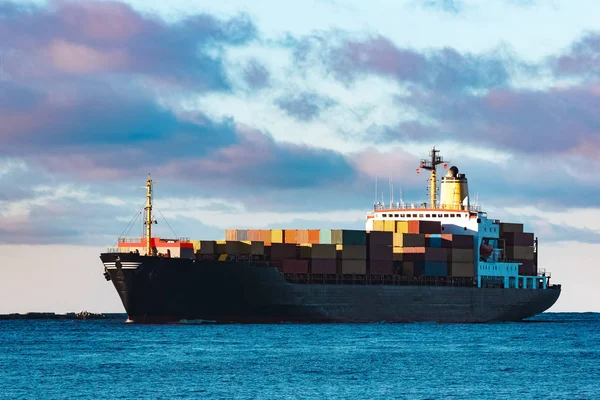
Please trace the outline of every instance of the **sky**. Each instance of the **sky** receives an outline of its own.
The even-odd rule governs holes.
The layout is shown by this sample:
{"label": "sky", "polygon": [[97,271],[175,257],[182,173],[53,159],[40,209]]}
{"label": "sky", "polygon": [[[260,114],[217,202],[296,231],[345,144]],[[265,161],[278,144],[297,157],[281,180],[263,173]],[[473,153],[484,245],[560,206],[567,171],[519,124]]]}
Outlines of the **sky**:
{"label": "sky", "polygon": [[597,1],[537,0],[474,1],[446,0],[381,0],[227,1],[153,0],[105,1],[52,0],[48,1],[0,0],[0,272],[0,312],[71,311],[123,312],[113,286],[103,278],[99,255],[121,235],[140,236],[141,224],[128,225],[145,201],[142,187],[149,172],[156,181],[157,235],[221,240],[225,228],[364,228],[365,218],[375,199],[389,201],[388,179],[392,179],[395,199],[418,203],[426,198],[426,175],[414,173],[420,159],[434,146],[469,179],[471,194],[492,218],[522,223],[540,239],[540,263],[564,289],[552,311],[600,311],[598,253],[600,244],[600,30],[597,21],[600,5]]}

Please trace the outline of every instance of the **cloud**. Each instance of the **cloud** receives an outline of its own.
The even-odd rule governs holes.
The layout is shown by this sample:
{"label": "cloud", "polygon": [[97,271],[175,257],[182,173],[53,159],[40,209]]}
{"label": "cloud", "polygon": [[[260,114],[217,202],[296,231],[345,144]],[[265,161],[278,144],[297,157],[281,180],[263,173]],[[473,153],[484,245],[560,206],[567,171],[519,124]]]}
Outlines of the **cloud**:
{"label": "cloud", "polygon": [[423,51],[398,47],[388,38],[380,35],[353,39],[349,34],[342,32],[334,32],[327,36],[320,35],[304,38],[293,43],[295,60],[301,68],[309,68],[317,62],[321,64],[340,81],[349,84],[365,75],[370,74],[393,79],[399,82],[440,91],[456,91],[505,86],[510,80],[509,67],[516,62],[509,56],[497,54],[463,54],[451,48]]}
{"label": "cloud", "polygon": [[600,33],[592,32],[585,35],[572,45],[567,53],[557,57],[552,60],[555,73],[562,75],[576,75],[596,79],[600,78]]}
{"label": "cloud", "polygon": [[190,16],[172,24],[155,17],[139,13],[123,3],[108,1],[94,1],[82,2],[68,1],[51,1],[48,7],[23,7],[11,2],[0,9],[0,47],[6,55],[4,62],[4,73],[15,79],[24,80],[32,79],[71,78],[84,75],[113,74],[133,74],[170,84],[184,85],[202,90],[230,90],[230,85],[220,56],[225,46],[235,46],[249,42],[256,37],[256,28],[246,15],[240,15],[224,21],[205,14]]}
{"label": "cloud", "polygon": [[275,102],[277,106],[289,115],[301,121],[310,121],[318,117],[321,113],[323,111],[335,105],[336,103],[333,99],[310,92],[299,92],[280,97]]}
{"label": "cloud", "polygon": [[314,147],[277,142],[269,135],[245,125],[237,124],[237,130],[240,135],[240,141],[232,146],[225,147],[214,152],[205,158],[199,159],[193,162],[185,162],[175,161],[163,169],[163,173],[171,174],[175,171],[189,172],[198,171],[203,172],[195,179],[222,182],[227,181],[231,185],[238,185],[255,189],[262,187],[286,189],[292,188],[321,187],[328,184],[339,184],[353,178],[355,172],[345,156],[339,153]]}
{"label": "cloud", "polygon": [[251,59],[247,64],[244,70],[244,79],[248,85],[252,89],[261,89],[267,87],[269,84],[270,78],[270,74],[266,67],[259,61],[255,59]]}
{"label": "cloud", "polygon": [[464,6],[461,0],[426,0],[414,2],[416,3],[414,4],[422,7],[426,9],[434,9],[442,11],[448,13],[453,14],[457,14],[463,10]]}
{"label": "cloud", "polygon": [[434,94],[415,94],[398,101],[421,111],[423,117],[418,120],[402,122],[386,132],[380,140],[427,142],[446,139],[466,143],[479,143],[516,153],[585,154],[585,150],[597,149],[591,152],[596,154],[600,147],[600,94],[585,86],[562,88],[552,88],[548,90],[504,89],[489,90],[485,95],[449,96],[445,97]]}

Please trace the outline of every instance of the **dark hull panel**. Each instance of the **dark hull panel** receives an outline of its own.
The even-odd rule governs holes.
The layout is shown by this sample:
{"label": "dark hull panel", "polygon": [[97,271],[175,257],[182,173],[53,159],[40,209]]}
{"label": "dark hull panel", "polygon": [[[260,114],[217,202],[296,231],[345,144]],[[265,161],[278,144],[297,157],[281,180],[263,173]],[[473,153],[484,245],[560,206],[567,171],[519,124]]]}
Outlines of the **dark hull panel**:
{"label": "dark hull panel", "polygon": [[184,320],[202,320],[223,323],[235,322],[248,323],[311,322],[410,322],[429,321],[455,323],[505,321],[518,321],[545,311],[555,303],[560,294],[560,289],[513,289],[437,286],[363,285],[333,284],[296,284],[288,282],[276,268],[255,266],[232,262],[202,261],[174,258],[145,257],[133,254],[106,254],[101,255],[102,263],[111,265],[107,271],[131,320],[138,323],[160,323]]}

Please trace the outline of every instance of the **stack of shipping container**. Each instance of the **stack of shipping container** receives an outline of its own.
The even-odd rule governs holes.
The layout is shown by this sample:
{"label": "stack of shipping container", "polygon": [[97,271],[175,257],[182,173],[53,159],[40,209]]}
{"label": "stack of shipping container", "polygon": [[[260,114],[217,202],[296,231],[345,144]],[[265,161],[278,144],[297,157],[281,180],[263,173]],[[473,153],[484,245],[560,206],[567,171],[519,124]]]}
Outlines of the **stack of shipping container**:
{"label": "stack of shipping container", "polygon": [[507,261],[520,262],[519,271],[519,275],[530,276],[537,276],[537,266],[534,259],[534,234],[523,232],[523,224],[507,223],[500,223],[500,238],[504,240],[505,248],[505,254]]}
{"label": "stack of shipping container", "polygon": [[[400,275],[411,277],[475,277],[475,266],[474,237],[470,235],[442,234],[441,222],[435,221],[408,221],[374,220],[373,231],[324,229],[318,230],[226,230],[224,241],[193,241],[195,254],[208,256],[235,255],[257,256],[261,259],[269,261],[285,273],[331,275],[337,274],[350,275],[375,275],[379,276]],[[537,275],[533,249],[534,238],[532,233],[523,233],[523,224],[500,223],[500,238],[504,241],[506,260],[520,262],[519,275]]]}
{"label": "stack of shipping container", "polygon": [[374,221],[374,230],[370,232],[358,230],[283,230],[279,229],[265,230],[227,230],[225,234],[226,240],[216,242],[213,250],[208,243],[202,242],[196,250],[201,254],[237,254],[260,255],[277,267],[284,273],[331,275],[337,274],[350,275],[368,275],[387,276],[396,274],[411,277],[429,276],[434,277],[452,276],[457,277],[474,277],[474,241],[472,235],[454,235],[441,233],[441,223],[434,221],[380,221]]}

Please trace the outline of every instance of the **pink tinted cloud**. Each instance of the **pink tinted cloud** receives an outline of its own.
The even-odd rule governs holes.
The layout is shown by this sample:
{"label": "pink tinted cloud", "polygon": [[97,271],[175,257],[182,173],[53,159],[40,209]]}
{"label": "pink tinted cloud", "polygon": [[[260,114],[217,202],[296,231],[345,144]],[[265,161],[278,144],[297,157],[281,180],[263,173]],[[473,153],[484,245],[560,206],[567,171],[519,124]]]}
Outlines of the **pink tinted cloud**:
{"label": "pink tinted cloud", "polygon": [[275,145],[273,140],[260,131],[243,124],[237,124],[236,129],[240,138],[240,142],[231,146],[220,149],[207,158],[202,160],[197,161],[198,168],[207,173],[232,173],[255,167],[269,162],[273,159],[272,155],[275,150]]}
{"label": "pink tinted cloud", "polygon": [[592,74],[600,74],[600,34],[596,33],[592,33],[583,37],[572,45],[569,52],[559,57],[555,60],[555,69],[558,73],[582,75],[585,76]]}
{"label": "pink tinted cloud", "polygon": [[137,74],[173,85],[218,90],[228,89],[229,85],[221,58],[204,51],[228,45],[236,46],[256,37],[256,29],[250,20],[242,15],[224,21],[205,14],[191,16],[172,24],[151,15],[138,13],[126,4],[114,1],[88,1],[58,0],[50,3],[47,7],[29,8],[16,4],[3,16],[0,26],[0,46],[7,55],[4,63],[10,78],[19,80],[68,78],[72,75],[92,75],[96,78],[116,73],[125,74]]}
{"label": "pink tinted cloud", "polygon": [[356,70],[394,76],[400,79],[412,80],[416,80],[426,65],[426,59],[421,55],[413,51],[404,49],[399,49],[388,39],[382,36],[378,36],[362,41],[350,40],[345,42],[342,47],[333,51],[331,55],[331,60],[333,67],[339,74],[344,75],[350,74]]}
{"label": "pink tinted cloud", "polygon": [[415,171],[418,164],[417,158],[412,155],[407,153],[400,147],[396,147],[384,152],[371,148],[351,155],[350,158],[353,166],[360,172],[372,178],[376,176],[386,181],[389,176],[401,177],[405,180],[414,182],[413,178],[410,172]]}
{"label": "pink tinted cloud", "polygon": [[123,49],[112,49],[100,50],[81,44],[72,43],[62,40],[53,40],[43,51],[44,56],[49,64],[53,66],[58,71],[73,74],[88,74],[96,72],[121,70],[130,64],[130,57]]}
{"label": "pink tinted cloud", "polygon": [[139,33],[153,25],[149,21],[144,19],[127,5],[117,2],[96,1],[78,2],[59,0],[53,2],[59,20],[64,26],[72,29],[91,39],[100,39],[114,41],[127,39]]}

